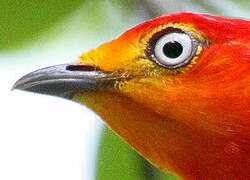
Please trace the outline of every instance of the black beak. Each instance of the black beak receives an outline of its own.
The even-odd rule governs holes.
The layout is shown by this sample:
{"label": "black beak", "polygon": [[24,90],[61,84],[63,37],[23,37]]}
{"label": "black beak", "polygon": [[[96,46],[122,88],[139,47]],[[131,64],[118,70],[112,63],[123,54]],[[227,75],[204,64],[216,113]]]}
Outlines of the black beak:
{"label": "black beak", "polygon": [[61,64],[63,65],[58,65],[45,68],[32,72],[24,76],[15,83],[12,89],[18,89],[33,92],[58,96],[69,98],[73,93],[78,92],[93,91],[102,88],[112,87],[117,79],[122,79],[118,76],[116,76],[111,73],[106,73],[95,67],[95,66],[83,64]]}

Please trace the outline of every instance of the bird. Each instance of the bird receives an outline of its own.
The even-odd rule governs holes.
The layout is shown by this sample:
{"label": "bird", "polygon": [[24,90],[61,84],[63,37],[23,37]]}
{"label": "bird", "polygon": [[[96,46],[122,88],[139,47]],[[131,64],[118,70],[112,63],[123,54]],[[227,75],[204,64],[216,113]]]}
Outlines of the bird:
{"label": "bird", "polygon": [[148,20],[126,31],[116,38],[80,55],[75,62],[47,67],[30,73],[24,76],[14,84],[13,89],[17,89],[27,91],[56,96],[71,100],[87,106],[100,116],[109,127],[126,142],[156,167],[175,174],[182,179],[189,180],[205,179],[210,180],[250,180],[250,21],[243,19],[188,12],[172,13]]}

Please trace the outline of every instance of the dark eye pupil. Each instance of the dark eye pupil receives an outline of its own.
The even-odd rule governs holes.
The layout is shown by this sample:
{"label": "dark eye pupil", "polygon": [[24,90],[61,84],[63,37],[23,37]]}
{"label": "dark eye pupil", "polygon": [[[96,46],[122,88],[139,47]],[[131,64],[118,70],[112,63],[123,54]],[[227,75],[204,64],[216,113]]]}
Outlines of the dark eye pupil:
{"label": "dark eye pupil", "polygon": [[173,41],[166,43],[163,47],[163,52],[165,55],[166,56],[169,58],[175,58],[179,57],[182,53],[183,51],[183,47],[179,42],[175,41]]}

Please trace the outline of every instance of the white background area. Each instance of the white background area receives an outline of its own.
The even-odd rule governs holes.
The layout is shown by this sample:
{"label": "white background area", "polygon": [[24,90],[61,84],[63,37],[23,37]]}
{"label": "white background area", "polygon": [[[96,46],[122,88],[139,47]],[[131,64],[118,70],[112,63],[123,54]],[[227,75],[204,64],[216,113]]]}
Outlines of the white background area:
{"label": "white background area", "polygon": [[[15,90],[11,92],[11,88],[15,81],[27,73],[40,68],[56,64],[68,62],[72,62],[80,52],[79,44],[75,43],[75,49],[71,43],[70,49],[61,45],[59,49],[51,46],[46,48],[48,50],[38,49],[28,49],[15,54],[10,53],[0,54],[0,151],[0,180],[84,180],[93,180],[95,172],[96,151],[98,147],[98,139],[101,131],[102,121],[91,111],[82,105],[60,98]],[[33,57],[37,60],[32,61]]]}

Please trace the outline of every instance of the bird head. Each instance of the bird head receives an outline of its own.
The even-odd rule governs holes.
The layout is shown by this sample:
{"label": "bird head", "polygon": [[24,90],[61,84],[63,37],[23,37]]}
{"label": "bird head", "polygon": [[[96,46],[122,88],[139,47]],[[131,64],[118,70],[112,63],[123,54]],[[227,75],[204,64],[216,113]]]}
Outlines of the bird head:
{"label": "bird head", "polygon": [[250,109],[250,22],[244,20],[190,13],[180,13],[159,17],[145,22],[130,29],[117,38],[81,55],[75,63],[54,66],[35,71],[23,77],[15,84],[14,88],[35,92],[59,96],[79,102],[93,109],[107,124],[113,130],[145,157],[155,165],[169,171],[175,172],[180,176],[186,178],[200,178],[205,174],[213,179],[218,176],[223,177],[245,176],[249,175],[250,153],[250,144],[245,142],[249,140],[250,123],[249,119]]}

